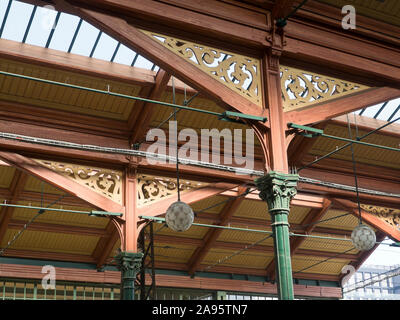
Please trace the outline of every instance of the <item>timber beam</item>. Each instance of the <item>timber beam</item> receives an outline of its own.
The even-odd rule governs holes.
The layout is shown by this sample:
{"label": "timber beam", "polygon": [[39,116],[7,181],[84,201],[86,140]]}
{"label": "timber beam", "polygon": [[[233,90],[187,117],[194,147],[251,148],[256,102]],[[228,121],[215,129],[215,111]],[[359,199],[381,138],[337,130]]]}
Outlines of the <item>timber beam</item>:
{"label": "timber beam", "polygon": [[[130,129],[131,131],[130,144],[133,144],[145,136],[151,122],[153,116],[156,110],[155,105],[150,103],[144,103],[144,102],[134,106],[137,111],[137,118],[135,122],[131,124]],[[159,100],[162,94],[165,90],[171,77],[171,75],[160,68],[155,78],[155,82],[154,86],[149,95],[148,99],[153,100]]]}
{"label": "timber beam", "polygon": [[[72,5],[62,0],[55,0],[56,5],[61,8],[67,8],[82,18],[105,32],[136,52],[142,55],[159,66],[167,72],[174,75],[193,88],[217,100],[226,109],[233,108],[239,112],[246,114],[258,116],[265,116],[265,110],[226,86],[216,79],[212,78],[204,72],[199,72],[198,68],[190,62],[172,52],[161,44],[149,37],[127,21],[123,18],[124,14],[112,15],[109,10],[107,13],[93,10],[93,5],[90,10],[84,8]],[[125,1],[124,6],[124,13],[128,12],[132,8],[136,8],[140,5],[140,1],[133,4],[129,1]],[[146,0],[143,4],[148,9],[151,1]],[[158,11],[162,4],[157,2]],[[164,11],[162,14],[164,16],[168,13]]]}

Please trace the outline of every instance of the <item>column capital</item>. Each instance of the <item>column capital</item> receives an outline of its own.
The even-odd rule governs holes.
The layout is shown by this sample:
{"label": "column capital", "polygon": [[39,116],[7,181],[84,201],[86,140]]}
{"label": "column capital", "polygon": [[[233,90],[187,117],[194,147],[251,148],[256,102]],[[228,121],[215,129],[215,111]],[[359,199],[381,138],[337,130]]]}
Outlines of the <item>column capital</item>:
{"label": "column capital", "polygon": [[286,212],[288,214],[290,210],[290,202],[293,197],[297,194],[297,183],[300,177],[296,174],[287,174],[271,171],[266,175],[256,180],[255,182],[258,190],[260,191],[259,196],[261,199],[267,202],[269,211],[272,215],[276,212],[282,213]]}
{"label": "column capital", "polygon": [[140,271],[143,255],[143,253],[139,252],[135,252],[121,251],[115,258],[115,259],[118,263],[118,269],[123,272],[134,271],[135,275]]}

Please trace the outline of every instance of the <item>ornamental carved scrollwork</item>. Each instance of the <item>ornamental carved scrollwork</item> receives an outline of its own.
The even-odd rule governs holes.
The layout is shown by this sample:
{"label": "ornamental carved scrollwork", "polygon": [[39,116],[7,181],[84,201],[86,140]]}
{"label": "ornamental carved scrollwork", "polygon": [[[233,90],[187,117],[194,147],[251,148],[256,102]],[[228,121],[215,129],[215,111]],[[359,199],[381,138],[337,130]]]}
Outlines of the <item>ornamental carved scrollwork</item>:
{"label": "ornamental carved scrollwork", "polygon": [[297,187],[298,175],[292,174],[283,174],[275,172],[270,172],[269,174],[256,180],[255,183],[259,192],[260,190],[259,196],[262,200],[266,201],[268,205],[268,211],[272,214],[275,212],[284,212],[289,213],[290,209],[290,202],[293,197],[297,194]]}
{"label": "ornamental carved scrollwork", "polygon": [[161,43],[168,49],[195,65],[201,70],[205,72],[233,90],[259,106],[262,106],[261,79],[260,62],[258,59],[228,52],[183,40],[142,30],[142,32]]}
{"label": "ornamental carved scrollwork", "polygon": [[74,181],[91,189],[96,192],[122,205],[122,195],[121,191],[122,187],[122,172],[115,170],[111,170],[102,168],[92,167],[67,163],[34,159],[36,162]]}
{"label": "ornamental carved scrollwork", "polygon": [[355,93],[369,88],[368,86],[362,85],[348,81],[313,73],[307,71],[280,65],[282,95],[284,110],[289,111],[300,108],[307,107],[311,105],[323,102],[331,99],[335,99],[346,95]]}
{"label": "ornamental carved scrollwork", "polygon": [[393,227],[397,229],[400,229],[400,210],[369,205],[361,205],[361,208],[366,211],[376,216],[384,221]]}
{"label": "ornamental carved scrollwork", "polygon": [[[171,197],[176,195],[178,191],[177,183],[175,178],[158,177],[149,175],[138,175],[138,207],[150,204],[166,198]],[[207,186],[208,184],[204,183],[180,179],[180,194],[191,190],[196,189]]]}

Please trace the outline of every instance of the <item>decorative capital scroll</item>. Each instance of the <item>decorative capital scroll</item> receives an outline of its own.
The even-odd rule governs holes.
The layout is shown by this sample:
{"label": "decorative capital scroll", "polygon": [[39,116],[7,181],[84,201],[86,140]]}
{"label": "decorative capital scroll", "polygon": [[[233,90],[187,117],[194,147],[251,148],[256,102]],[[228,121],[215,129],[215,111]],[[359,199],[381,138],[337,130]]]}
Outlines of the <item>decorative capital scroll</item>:
{"label": "decorative capital scroll", "polygon": [[280,65],[282,95],[284,111],[289,111],[309,106],[333,99],[339,98],[343,96],[356,93],[363,90],[369,89],[370,87],[345,80],[338,79],[333,77],[323,75],[291,67]]}
{"label": "decorative capital scroll", "polygon": [[122,205],[122,195],[121,191],[122,187],[122,177],[123,175],[121,171],[107,169],[89,166],[80,165],[61,162],[33,159],[38,163],[80,184],[85,186],[102,195]]}
{"label": "decorative capital scroll", "polygon": [[194,65],[242,96],[254,103],[262,107],[261,68],[259,59],[221,50],[203,45],[176,38],[174,38],[164,35],[143,30],[141,31],[152,39],[160,43],[165,47]]}
{"label": "decorative capital scroll", "polygon": [[361,204],[361,208],[366,211],[376,216],[394,228],[398,230],[400,230],[400,210],[396,209],[380,207],[371,205],[365,205]]}
{"label": "decorative capital scroll", "polygon": [[[138,208],[173,196],[177,194],[178,190],[177,182],[175,178],[158,177],[149,175],[138,175]],[[204,187],[208,185],[207,183],[198,182],[180,179],[180,184],[179,189],[181,193],[200,188]]]}
{"label": "decorative capital scroll", "polygon": [[127,273],[131,273],[132,278],[135,278],[137,273],[141,270],[143,255],[143,253],[139,252],[138,253],[134,252],[131,252],[121,251],[114,258],[117,263],[117,266],[119,270],[126,274]]}
{"label": "decorative capital scroll", "polygon": [[300,177],[296,174],[285,174],[272,171],[269,174],[256,180],[255,182],[258,190],[260,191],[259,196],[261,199],[267,202],[270,214],[286,212],[288,214],[290,210],[290,202],[293,197],[297,194],[297,182]]}

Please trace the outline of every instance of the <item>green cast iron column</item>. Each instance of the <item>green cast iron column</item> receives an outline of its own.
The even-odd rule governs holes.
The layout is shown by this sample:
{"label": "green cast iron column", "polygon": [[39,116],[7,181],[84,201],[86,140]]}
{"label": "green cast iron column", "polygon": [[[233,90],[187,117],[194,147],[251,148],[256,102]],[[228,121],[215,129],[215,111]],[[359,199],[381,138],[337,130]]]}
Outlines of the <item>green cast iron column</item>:
{"label": "green cast iron column", "polygon": [[121,272],[121,300],[135,300],[135,283],[136,277],[141,268],[143,253],[129,252],[123,251],[118,254],[115,259],[118,263],[118,267]]}
{"label": "green cast iron column", "polygon": [[289,232],[288,216],[290,209],[290,201],[297,192],[296,188],[299,177],[297,174],[284,174],[271,171],[269,174],[256,180],[255,182],[260,193],[259,195],[261,199],[267,202],[269,211],[271,217],[274,243],[275,263],[278,296],[280,300],[294,300],[293,287],[293,283],[291,261],[290,251]]}

